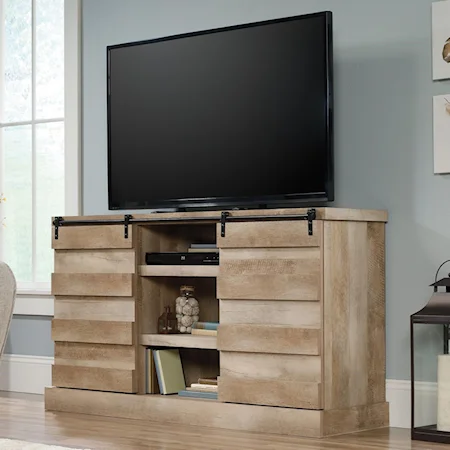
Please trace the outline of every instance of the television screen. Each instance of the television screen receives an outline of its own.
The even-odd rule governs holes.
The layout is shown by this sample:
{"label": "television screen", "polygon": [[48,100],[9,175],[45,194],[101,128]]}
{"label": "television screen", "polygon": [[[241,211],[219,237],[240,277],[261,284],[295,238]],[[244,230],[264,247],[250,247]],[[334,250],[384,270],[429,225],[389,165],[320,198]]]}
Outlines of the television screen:
{"label": "television screen", "polygon": [[312,199],[333,200],[332,69],[332,17],[330,12],[243,25],[108,47],[108,176],[110,209],[208,207],[266,205],[283,205]]}

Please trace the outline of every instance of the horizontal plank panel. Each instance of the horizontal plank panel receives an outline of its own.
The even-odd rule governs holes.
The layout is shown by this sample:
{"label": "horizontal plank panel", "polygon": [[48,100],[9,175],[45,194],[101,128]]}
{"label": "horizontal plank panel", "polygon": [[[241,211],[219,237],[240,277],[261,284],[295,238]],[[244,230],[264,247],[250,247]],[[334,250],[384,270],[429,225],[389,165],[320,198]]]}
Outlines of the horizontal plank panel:
{"label": "horizontal plank panel", "polygon": [[321,409],[321,387],[320,383],[308,382],[302,382],[287,380],[281,380],[277,381],[260,379],[248,379],[220,376],[218,385],[219,401],[225,402],[272,406],[313,409]]}
{"label": "horizontal plank panel", "polygon": [[161,276],[182,277],[217,277],[219,270],[219,265],[212,265],[210,266],[206,265],[140,265],[140,276],[153,276],[157,277]]}
{"label": "horizontal plank panel", "polygon": [[305,300],[310,301],[319,300],[321,296],[320,270],[320,248],[306,248],[286,249],[274,248],[272,249],[224,249],[220,251],[220,268],[217,287],[218,291],[218,297],[222,299],[288,300]]}
{"label": "horizontal plank panel", "polygon": [[319,214],[323,220],[330,221],[351,221],[374,222],[388,222],[388,212],[385,210],[367,210],[357,209],[335,208],[323,208],[323,214]]}
{"label": "horizontal plank panel", "polygon": [[54,319],[61,319],[86,320],[94,320],[116,322],[135,322],[135,302],[133,298],[117,299],[98,298],[86,299],[84,296],[82,299],[75,298],[73,299],[56,297],[54,305]]}
{"label": "horizontal plank panel", "polygon": [[218,331],[218,349],[222,351],[247,352],[254,353],[275,353],[290,354],[319,355],[321,342],[320,337],[321,331],[317,329],[293,328],[276,326],[254,325],[220,325]]}
{"label": "horizontal plank panel", "polygon": [[208,336],[185,334],[175,334],[171,335],[157,334],[143,334],[141,337],[141,345],[167,347],[186,348],[209,349],[217,349],[217,336]]}
{"label": "horizontal plank panel", "polygon": [[320,437],[322,412],[321,411],[234,404],[183,398],[176,396],[142,395],[132,395],[58,388],[47,388],[45,396],[45,406],[47,410],[133,419],[138,419],[153,422],[159,422],[183,425],[210,427],[256,432],[301,436]]}
{"label": "horizontal plank panel", "polygon": [[285,301],[278,300],[276,301],[267,300],[263,301],[259,300],[220,300],[220,324],[246,324],[277,325],[296,327],[303,327],[320,328],[322,324],[321,306],[319,302]]}
{"label": "horizontal plank panel", "polygon": [[[129,248],[133,248],[133,227],[129,226],[129,234],[128,239],[124,237],[124,225],[90,225],[88,226],[64,226],[59,228],[59,235],[58,239],[54,239],[54,226],[53,230],[52,249],[108,249]],[[108,219],[110,217],[106,216],[104,218]]]}
{"label": "horizontal plank panel", "polygon": [[133,295],[133,274],[80,274],[52,273],[52,295],[75,296],[114,296],[125,297]]}
{"label": "horizontal plank panel", "polygon": [[250,353],[228,352],[222,351],[220,355],[220,374],[224,377],[232,377],[238,379],[249,379],[288,380],[302,382],[321,382],[322,366],[321,356],[310,356],[278,354]]}
{"label": "horizontal plank panel", "polygon": [[255,248],[260,247],[264,248],[277,247],[319,247],[321,228],[320,221],[314,221],[314,231],[312,236],[308,236],[308,222],[297,220],[295,221],[251,221],[234,223],[230,222],[226,224],[225,237],[221,236],[220,223],[217,227],[217,246],[220,248]]}
{"label": "horizontal plank panel", "polygon": [[55,342],[55,365],[83,366],[88,367],[96,367],[127,370],[134,370],[136,366],[136,351],[134,346],[126,345],[91,344],[87,343],[66,342]]}
{"label": "horizontal plank panel", "polygon": [[389,404],[384,402],[369,405],[357,406],[349,408],[343,409],[323,411],[323,436],[336,435],[371,429],[389,427]]}
{"label": "horizontal plank panel", "polygon": [[266,274],[256,274],[252,275],[220,275],[217,280],[217,294],[218,298],[225,299],[286,300],[316,301],[320,299],[320,288],[319,277],[314,274],[294,275],[276,274],[272,275]]}
{"label": "horizontal plank panel", "polygon": [[222,271],[226,269],[229,273],[238,272],[242,269],[253,273],[256,269],[259,273],[265,273],[274,269],[292,274],[301,273],[307,273],[311,271],[317,271],[319,267],[321,254],[319,247],[311,248],[258,248],[220,249],[220,267]]}
{"label": "horizontal plank panel", "polygon": [[134,249],[112,250],[59,250],[55,252],[55,273],[136,273],[135,254]]}
{"label": "horizontal plank panel", "polygon": [[127,322],[108,322],[100,321],[72,320],[54,319],[52,322],[52,341],[108,344],[133,345],[133,323]]}
{"label": "horizontal plank panel", "polygon": [[132,393],[136,393],[135,380],[135,374],[133,370],[126,370],[110,369],[91,367],[72,366],[62,365],[53,365],[52,370],[52,382],[54,386],[60,387],[86,389],[115,392]]}

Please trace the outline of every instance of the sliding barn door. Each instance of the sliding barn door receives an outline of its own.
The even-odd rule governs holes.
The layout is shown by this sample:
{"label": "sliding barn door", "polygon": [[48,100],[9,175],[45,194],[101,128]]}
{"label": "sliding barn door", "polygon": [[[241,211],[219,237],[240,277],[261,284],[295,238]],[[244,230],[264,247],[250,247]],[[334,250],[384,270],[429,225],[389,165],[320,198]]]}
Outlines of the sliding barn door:
{"label": "sliding barn door", "polygon": [[322,409],[322,262],[321,249],[323,225],[322,221],[314,221],[313,236],[308,235],[308,224],[303,221],[278,221],[274,222],[251,222],[227,223],[225,237],[221,237],[219,228],[217,240],[220,251],[220,269],[218,279],[218,297],[220,301],[220,324],[218,334],[218,347],[220,354],[219,400],[226,402],[313,409]]}

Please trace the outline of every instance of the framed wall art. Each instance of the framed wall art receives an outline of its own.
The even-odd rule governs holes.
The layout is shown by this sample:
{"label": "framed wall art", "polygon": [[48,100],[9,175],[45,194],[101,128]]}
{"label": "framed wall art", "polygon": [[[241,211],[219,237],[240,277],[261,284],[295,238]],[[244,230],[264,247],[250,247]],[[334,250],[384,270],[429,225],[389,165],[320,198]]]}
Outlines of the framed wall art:
{"label": "framed wall art", "polygon": [[433,59],[433,80],[439,80],[450,79],[450,0],[446,0],[444,1],[434,2],[432,5],[432,37]]}
{"label": "framed wall art", "polygon": [[434,174],[445,174],[450,173],[450,94],[448,95],[435,96],[433,100],[433,117],[434,139]]}

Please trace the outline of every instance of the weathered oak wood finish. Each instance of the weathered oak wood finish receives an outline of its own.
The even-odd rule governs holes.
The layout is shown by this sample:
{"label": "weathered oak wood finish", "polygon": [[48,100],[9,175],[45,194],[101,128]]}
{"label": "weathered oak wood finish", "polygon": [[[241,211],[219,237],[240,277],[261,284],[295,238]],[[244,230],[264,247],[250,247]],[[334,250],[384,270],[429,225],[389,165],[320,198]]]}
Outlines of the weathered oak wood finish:
{"label": "weathered oak wood finish", "polygon": [[133,345],[133,323],[127,322],[109,322],[99,321],[77,320],[70,320],[54,319],[52,322],[52,337],[53,341],[88,343],[110,344]]}
{"label": "weathered oak wood finish", "polygon": [[55,342],[55,365],[83,366],[86,367],[96,367],[108,369],[134,370],[136,366],[136,351],[134,347],[129,345],[97,344],[70,342]]}
{"label": "weathered oak wood finish", "polygon": [[241,378],[225,377],[221,376],[219,380],[219,400],[224,402],[241,403],[247,404],[310,409],[321,409],[322,405],[322,391],[320,383],[283,380],[276,381],[257,378]]}
{"label": "weathered oak wood finish", "polygon": [[[196,425],[300,436],[320,437],[386,426],[388,422],[388,408],[385,402],[385,312],[384,231],[387,212],[318,208],[310,237],[307,221],[289,220],[227,222],[225,237],[221,236],[220,225],[215,222],[165,222],[134,224],[129,227],[130,239],[123,238],[123,225],[61,227],[59,240],[53,239],[55,262],[52,289],[55,296],[55,318],[51,329],[55,343],[54,388],[46,392],[47,409],[164,422],[173,425]],[[155,395],[133,395],[146,393],[146,346],[179,348],[187,384],[196,382],[199,377],[219,377],[219,402]],[[200,304],[200,321],[220,321],[218,336],[157,335],[157,319],[167,305],[173,306],[182,284],[194,285]],[[191,243],[216,243],[220,250],[220,267],[145,266],[145,252],[187,251]],[[256,211],[231,211],[234,216],[305,214],[306,208]],[[205,217],[220,216],[216,211],[138,215],[134,218]]]}
{"label": "weathered oak wood finish", "polygon": [[194,348],[201,349],[217,349],[217,338],[214,336],[209,336],[185,334],[161,335],[163,334],[143,334],[141,337],[141,344],[144,345],[156,347]]}
{"label": "weathered oak wood finish", "polygon": [[389,426],[389,403],[378,403],[338,410],[327,410],[323,411],[323,436],[328,436],[349,433],[371,429],[381,428]]}
{"label": "weathered oak wood finish", "polygon": [[168,266],[163,266],[154,265],[156,266],[141,265],[139,271],[141,276],[166,277],[170,276],[177,277],[217,277],[219,270],[219,266],[204,266],[206,265],[192,266],[187,265],[185,266],[174,265]]}
{"label": "weathered oak wood finish", "polygon": [[[230,250],[224,249],[220,251],[220,268],[218,280],[218,298],[227,299],[282,300],[305,300],[316,301],[320,299],[321,290],[320,283],[320,252],[318,248],[312,249],[256,249]],[[272,223],[272,228],[277,224]]]}
{"label": "weathered oak wood finish", "polygon": [[318,247],[320,240],[320,235],[321,231],[320,226],[316,226],[315,233],[311,236],[308,235],[308,226],[306,221],[278,221],[272,222],[248,222],[228,223],[226,226],[226,236],[222,238],[218,224],[217,242],[218,248],[273,248],[306,247]]}
{"label": "weathered oak wood finish", "polygon": [[[388,218],[387,211],[383,210],[351,209],[345,208],[323,207],[316,208],[316,220],[339,221],[387,222]],[[236,217],[261,216],[305,215],[306,215],[309,208],[280,208],[278,209],[240,210],[232,211],[232,215]],[[220,218],[220,214],[216,212],[206,211],[177,212],[158,213],[158,219],[164,220],[170,218],[175,218],[179,219],[186,218],[200,218],[211,217]],[[68,220],[89,219],[123,219],[123,215],[118,214],[105,216],[105,215],[80,216],[64,217]],[[155,213],[138,214],[132,216],[137,219],[155,219]],[[164,224],[164,222],[152,222],[155,224]],[[123,230],[123,225],[118,226]],[[193,242],[197,239],[190,239]],[[184,231],[182,235],[187,235]],[[174,224],[173,228],[178,226]],[[211,242],[210,238],[207,242]],[[204,231],[201,236],[204,236]],[[172,224],[170,229],[172,231]]]}
{"label": "weathered oak wood finish", "polygon": [[122,274],[116,273],[112,274],[66,273],[54,273],[52,276],[52,295],[71,296],[107,296],[130,297],[133,295],[133,274]]}
{"label": "weathered oak wood finish", "polygon": [[222,351],[220,357],[220,367],[221,377],[231,377],[237,379],[253,379],[270,380],[274,381],[279,380],[285,380],[301,382],[310,382],[321,383],[322,377],[322,361],[320,356],[309,356],[278,354],[250,353],[228,352]]}
{"label": "weathered oak wood finish", "polygon": [[255,300],[220,300],[220,323],[224,325],[229,324],[242,324],[277,325],[290,327],[309,328],[322,328],[322,309],[319,302],[285,301],[278,300],[276,301],[267,300],[263,301]]}
{"label": "weathered oak wood finish", "polygon": [[88,320],[117,322],[135,322],[135,302],[133,298],[95,297],[91,298],[87,297],[78,298],[60,297],[56,297],[54,308],[54,319]]}
{"label": "weathered oak wood finish", "polygon": [[384,224],[357,222],[325,222],[324,265],[325,269],[324,306],[324,363],[325,409],[338,409],[369,404],[385,402],[385,376],[384,259]]}
{"label": "weathered oak wood finish", "polygon": [[347,410],[326,411],[236,404],[204,400],[194,400],[171,396],[147,395],[135,395],[59,388],[46,388],[45,405],[47,410],[133,419],[184,425],[222,428],[226,429],[307,437],[321,437],[388,426],[388,404],[384,403],[351,408]]}
{"label": "weathered oak wood finish", "polygon": [[124,237],[124,227],[119,225],[94,225],[90,226],[74,226],[60,227],[58,240],[54,238],[54,226],[52,233],[53,238],[52,243],[52,249],[108,249],[133,248],[133,234],[132,227],[129,228],[129,236],[126,240]]}
{"label": "weathered oak wood finish", "polygon": [[52,379],[54,386],[68,388],[73,388],[106,391],[128,393],[136,393],[135,374],[133,370],[128,370],[110,369],[94,367],[87,367],[63,365],[54,365],[52,368]]}
{"label": "weathered oak wood finish", "polygon": [[236,430],[314,437],[321,437],[321,411],[286,408],[277,408],[249,405],[241,405],[204,400],[192,400],[175,396],[141,395],[136,396],[132,395],[56,388],[48,388],[46,392],[46,409],[48,410],[126,418],[195,426],[214,427]]}
{"label": "weathered oak wood finish", "polygon": [[133,249],[113,250],[105,249],[107,250],[62,250],[55,252],[55,272],[58,273],[136,273],[135,254]]}
{"label": "weathered oak wood finish", "polygon": [[321,333],[319,329],[293,328],[277,326],[253,325],[220,325],[218,331],[217,345],[219,350],[226,351],[260,353],[292,354],[305,355],[319,355],[321,346]]}

